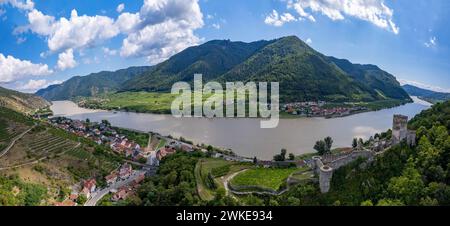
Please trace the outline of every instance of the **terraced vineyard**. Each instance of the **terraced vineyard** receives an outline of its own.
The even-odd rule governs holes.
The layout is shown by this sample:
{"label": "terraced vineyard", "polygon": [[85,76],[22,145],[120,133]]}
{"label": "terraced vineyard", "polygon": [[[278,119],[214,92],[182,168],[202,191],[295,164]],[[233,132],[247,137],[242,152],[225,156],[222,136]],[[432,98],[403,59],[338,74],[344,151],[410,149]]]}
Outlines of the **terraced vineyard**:
{"label": "terraced vineyard", "polygon": [[27,144],[28,149],[27,150],[28,157],[33,158],[37,158],[54,154],[57,154],[75,147],[76,143],[72,141],[59,137],[53,136],[45,132],[40,133],[35,135],[40,137],[40,139],[34,140]]}
{"label": "terraced vineyard", "polygon": [[94,167],[99,172],[105,176],[112,171],[116,169],[120,166],[119,162],[113,161],[104,155],[96,155],[91,152],[86,150],[82,148],[76,148],[66,153],[67,157],[72,157],[72,159],[83,162],[87,164],[88,168],[82,167],[76,167],[78,168],[70,167],[68,168],[71,173],[75,176],[81,178],[85,178],[90,175],[90,171],[94,171]]}

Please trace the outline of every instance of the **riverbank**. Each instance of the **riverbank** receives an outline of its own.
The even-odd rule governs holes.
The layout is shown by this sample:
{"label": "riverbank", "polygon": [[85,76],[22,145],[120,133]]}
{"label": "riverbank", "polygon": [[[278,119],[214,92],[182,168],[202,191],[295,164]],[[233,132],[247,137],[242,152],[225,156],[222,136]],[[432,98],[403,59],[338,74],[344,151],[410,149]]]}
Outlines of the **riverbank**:
{"label": "riverbank", "polygon": [[56,116],[63,116],[75,119],[84,120],[88,118],[92,121],[100,122],[105,118],[114,126],[132,129],[140,131],[152,131],[166,136],[171,135],[175,137],[184,137],[198,144],[208,144],[226,149],[231,149],[236,153],[243,156],[256,156],[261,159],[270,159],[283,148],[297,155],[311,152],[316,141],[322,139],[326,136],[331,136],[336,147],[346,147],[351,146],[354,137],[360,137],[366,140],[375,133],[384,132],[392,127],[392,118],[394,114],[401,114],[413,117],[430,106],[417,102],[408,104],[393,108],[363,113],[341,118],[326,119],[322,118],[311,118],[281,119],[277,128],[271,129],[260,129],[260,119],[246,118],[231,119],[225,118],[208,119],[202,118],[175,118],[170,115],[136,113],[128,112],[117,112],[98,110],[91,110],[78,107],[75,103],[67,101],[53,102],[52,109]]}
{"label": "riverbank", "polygon": [[[129,112],[155,114],[171,114],[171,105],[176,96],[169,93],[135,92],[126,92],[120,93],[105,94],[98,97],[77,97],[72,100],[80,107],[95,110],[106,110],[116,112]],[[341,103],[330,102],[326,103],[322,107],[315,104],[313,106],[299,107],[297,108],[285,107],[299,103],[282,104],[282,109],[280,109],[280,118],[285,119],[293,119],[309,117],[322,118],[333,118],[346,117],[357,114],[396,107],[414,102],[411,100],[404,100],[389,99],[370,102],[363,102]],[[312,103],[310,102],[302,102],[305,103]]]}

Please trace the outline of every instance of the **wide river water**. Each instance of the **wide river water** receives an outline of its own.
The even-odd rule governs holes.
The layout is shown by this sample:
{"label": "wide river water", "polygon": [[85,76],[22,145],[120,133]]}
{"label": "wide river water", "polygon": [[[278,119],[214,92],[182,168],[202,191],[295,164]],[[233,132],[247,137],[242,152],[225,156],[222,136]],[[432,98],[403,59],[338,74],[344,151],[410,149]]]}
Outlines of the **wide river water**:
{"label": "wide river water", "polygon": [[249,157],[256,156],[263,159],[270,159],[283,148],[295,154],[300,154],[313,152],[313,146],[316,141],[330,135],[334,141],[334,147],[349,147],[354,137],[368,138],[376,133],[385,131],[392,127],[393,114],[402,114],[411,117],[430,107],[429,103],[413,98],[415,102],[410,104],[383,110],[358,114],[342,118],[327,119],[319,118],[281,119],[278,127],[273,129],[260,129],[260,119],[233,119],[219,118],[215,119],[197,118],[175,118],[170,115],[101,111],[80,108],[75,103],[68,101],[54,101],[51,109],[56,116],[63,116],[74,119],[84,120],[88,118],[92,121],[100,121],[105,119],[115,126],[143,131],[150,131],[159,133],[163,135],[181,136],[197,143],[203,143],[230,149],[241,155]]}

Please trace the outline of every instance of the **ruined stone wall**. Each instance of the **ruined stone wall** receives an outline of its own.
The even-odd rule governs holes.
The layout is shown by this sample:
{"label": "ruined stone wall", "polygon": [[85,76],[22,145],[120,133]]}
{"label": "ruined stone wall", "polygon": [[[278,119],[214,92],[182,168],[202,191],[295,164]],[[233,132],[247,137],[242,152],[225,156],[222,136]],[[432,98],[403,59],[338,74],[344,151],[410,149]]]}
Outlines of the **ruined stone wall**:
{"label": "ruined stone wall", "polygon": [[334,170],[338,169],[353,162],[359,158],[366,158],[369,162],[374,160],[374,156],[375,156],[377,152],[365,150],[367,151],[355,151],[347,155],[338,158],[328,163],[324,164],[321,157],[317,156],[313,157],[313,169],[319,177],[319,183],[320,189],[322,193],[327,193],[331,186],[331,182]]}

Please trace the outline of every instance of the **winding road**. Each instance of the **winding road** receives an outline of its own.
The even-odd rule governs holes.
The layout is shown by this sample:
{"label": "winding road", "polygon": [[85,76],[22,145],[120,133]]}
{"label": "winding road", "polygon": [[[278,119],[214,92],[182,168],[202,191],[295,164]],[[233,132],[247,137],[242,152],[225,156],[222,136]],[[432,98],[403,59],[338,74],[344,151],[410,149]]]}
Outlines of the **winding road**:
{"label": "winding road", "polygon": [[86,203],[85,202],[84,206],[96,206],[97,203],[106,195],[113,190],[117,190],[121,188],[130,184],[143,173],[146,171],[140,170],[134,172],[131,176],[124,180],[121,180],[113,184],[108,187],[93,193]]}

